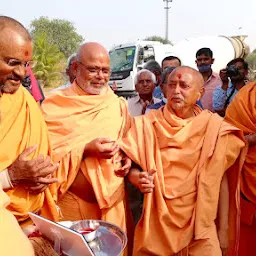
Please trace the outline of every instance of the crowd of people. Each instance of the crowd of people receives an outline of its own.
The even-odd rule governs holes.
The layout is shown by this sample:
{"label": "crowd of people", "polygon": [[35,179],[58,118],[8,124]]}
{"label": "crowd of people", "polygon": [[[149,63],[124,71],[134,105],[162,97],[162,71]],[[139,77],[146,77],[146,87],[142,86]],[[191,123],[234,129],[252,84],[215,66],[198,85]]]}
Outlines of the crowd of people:
{"label": "crowd of people", "polygon": [[[160,65],[154,60],[149,61],[135,76],[137,96],[126,100],[116,95],[108,85],[111,74],[109,52],[101,45],[95,42],[89,42],[80,46],[76,54],[69,58],[66,72],[69,77],[68,83],[56,89],[39,105],[31,94],[31,86],[24,86],[27,74],[31,75],[33,44],[30,34],[22,24],[10,17],[0,16],[0,219],[1,223],[0,242],[0,255],[57,255],[51,243],[34,230],[27,212],[33,212],[54,221],[93,219],[108,221],[116,225],[126,232],[129,241],[123,255],[198,256],[213,256],[228,255],[253,256],[256,252],[255,236],[256,232],[256,176],[255,172],[256,154],[256,83],[247,81],[248,64],[242,58],[231,60],[218,75],[210,67],[214,63],[213,52],[208,48],[199,49],[195,55],[198,70],[183,65],[177,56],[166,57]],[[31,82],[36,80],[31,76]]]}

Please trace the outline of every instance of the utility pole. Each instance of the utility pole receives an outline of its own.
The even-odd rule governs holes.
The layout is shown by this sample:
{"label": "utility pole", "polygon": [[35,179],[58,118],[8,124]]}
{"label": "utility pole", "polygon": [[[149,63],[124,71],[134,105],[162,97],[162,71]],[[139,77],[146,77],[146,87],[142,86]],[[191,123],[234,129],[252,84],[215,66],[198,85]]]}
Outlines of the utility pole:
{"label": "utility pole", "polygon": [[165,39],[168,40],[168,36],[169,22],[169,10],[171,7],[169,5],[170,2],[171,4],[172,0],[163,0],[166,4],[167,5],[163,8],[166,10],[166,21],[165,30],[166,28],[165,33]]}

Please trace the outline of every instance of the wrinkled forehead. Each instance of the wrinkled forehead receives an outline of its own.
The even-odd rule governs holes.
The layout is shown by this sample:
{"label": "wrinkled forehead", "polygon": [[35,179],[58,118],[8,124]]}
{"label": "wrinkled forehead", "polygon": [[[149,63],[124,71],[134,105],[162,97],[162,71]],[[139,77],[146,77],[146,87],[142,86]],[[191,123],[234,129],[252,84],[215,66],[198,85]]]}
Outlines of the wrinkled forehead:
{"label": "wrinkled forehead", "polygon": [[110,60],[109,55],[104,52],[87,52],[89,53],[81,54],[79,60],[85,64],[99,66],[110,66]]}
{"label": "wrinkled forehead", "polygon": [[148,72],[142,72],[140,75],[139,73],[138,80],[148,79],[146,80],[151,80],[152,82],[152,75]]}
{"label": "wrinkled forehead", "polygon": [[175,70],[169,74],[168,79],[168,81],[178,80],[183,81],[189,82],[193,81],[193,76],[190,71],[183,70],[177,69],[179,70]]}

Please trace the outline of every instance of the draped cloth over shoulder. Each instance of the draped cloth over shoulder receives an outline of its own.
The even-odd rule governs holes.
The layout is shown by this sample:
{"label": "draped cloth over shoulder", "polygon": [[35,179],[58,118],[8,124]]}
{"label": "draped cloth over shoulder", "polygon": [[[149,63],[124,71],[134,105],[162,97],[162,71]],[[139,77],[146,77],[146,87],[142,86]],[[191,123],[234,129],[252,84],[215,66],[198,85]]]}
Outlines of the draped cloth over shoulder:
{"label": "draped cloth over shoulder", "polygon": [[[117,177],[113,171],[121,164],[119,163],[115,164],[116,156],[112,159],[98,159],[94,157],[89,157],[83,158],[83,154],[85,145],[96,138],[109,138],[116,141],[123,137],[130,126],[130,121],[125,100],[116,96],[109,87],[106,94],[102,95],[86,95],[84,91],[74,82],[70,87],[56,92],[44,101],[42,108],[49,131],[53,149],[53,158],[55,162],[60,162],[57,176],[60,182],[58,186],[51,187],[57,201],[58,198],[62,212],[68,212],[63,208],[70,209],[75,206],[75,202],[79,205],[74,218],[99,218],[113,223],[126,230],[125,225],[125,200],[124,182],[123,178]],[[69,190],[73,183],[77,175],[82,175],[85,181],[80,190],[81,197],[73,194]],[[72,216],[67,217],[64,213],[64,218],[72,218]],[[69,200],[74,203],[71,206]]]}
{"label": "draped cloth over shoulder", "polygon": [[[181,119],[169,112],[166,106],[156,111],[152,110],[148,115],[136,118],[126,137],[122,141],[121,147],[124,151],[133,161],[141,166],[142,170],[147,172],[153,169],[157,171],[154,178],[155,187],[153,192],[144,196],[143,214],[135,230],[134,249],[134,255],[215,255],[220,255],[220,247],[218,241],[214,222],[216,218],[220,186],[225,170],[233,165],[244,146],[241,132],[236,128],[226,123],[217,115],[206,110],[202,111],[196,106],[194,110],[196,116],[192,119]],[[233,246],[237,242],[236,231],[238,218],[239,196],[239,163],[241,168],[242,160],[238,159],[236,163],[238,168],[232,174],[232,181],[230,185],[231,195],[230,205],[235,220],[231,219],[235,227],[234,237],[230,237]],[[189,252],[195,250],[195,254]],[[209,243],[204,239],[209,239]]]}
{"label": "draped cloth over shoulder", "polygon": [[[239,255],[244,256],[251,256],[255,255],[256,249],[256,179],[256,146],[250,146],[248,150],[242,171],[241,182],[241,191],[243,196],[241,198],[241,231],[239,251]],[[235,97],[227,109],[225,119],[226,121],[231,123],[243,131],[245,135],[256,134],[256,83],[252,82],[243,87]]]}
{"label": "draped cloth over shoulder", "polygon": [[[15,94],[8,94],[4,93],[0,98],[0,109],[1,113],[0,130],[0,170],[2,171],[9,167],[26,148],[37,145],[37,149],[32,154],[28,156],[28,160],[38,157],[41,154],[45,156],[50,155],[49,141],[47,127],[40,111],[35,101],[26,89],[21,86]],[[55,203],[48,188],[42,193],[36,195],[31,193],[25,188],[21,186],[17,186],[12,189],[8,190],[7,193],[11,201],[8,208],[15,216],[19,221],[23,221],[29,218],[28,211],[31,211],[37,213],[41,212],[42,215],[53,220],[58,220],[58,214]]]}
{"label": "draped cloth over shoulder", "polygon": [[[229,122],[237,127],[243,131],[245,135],[251,134],[252,133],[256,134],[256,82],[245,85],[239,92],[231,103],[226,112],[225,121]],[[256,158],[256,146],[249,148],[243,168],[242,175],[241,187],[242,191],[247,198],[256,205],[256,174],[255,170]]]}

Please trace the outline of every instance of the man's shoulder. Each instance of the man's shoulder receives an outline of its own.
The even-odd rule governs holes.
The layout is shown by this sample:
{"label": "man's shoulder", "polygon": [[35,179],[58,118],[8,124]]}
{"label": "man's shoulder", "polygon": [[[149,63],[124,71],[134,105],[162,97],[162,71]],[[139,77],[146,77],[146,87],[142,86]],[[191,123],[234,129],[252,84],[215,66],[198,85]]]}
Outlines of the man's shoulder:
{"label": "man's shoulder", "polygon": [[225,91],[222,89],[222,85],[220,83],[219,86],[218,84],[214,90],[213,94],[219,93],[221,91]]}
{"label": "man's shoulder", "polygon": [[128,98],[127,100],[128,104],[137,103],[139,100],[139,96],[137,95],[131,98]]}
{"label": "man's shoulder", "polygon": [[56,88],[50,91],[51,92],[55,92],[59,90],[64,89],[70,86],[72,84],[68,81],[67,83]]}
{"label": "man's shoulder", "polygon": [[163,106],[165,105],[163,101],[160,101],[156,102],[156,103],[149,106],[148,105],[148,109],[158,109]]}
{"label": "man's shoulder", "polygon": [[222,81],[218,73],[214,72],[213,72],[210,78],[209,83],[214,84],[216,87],[222,84]]}

